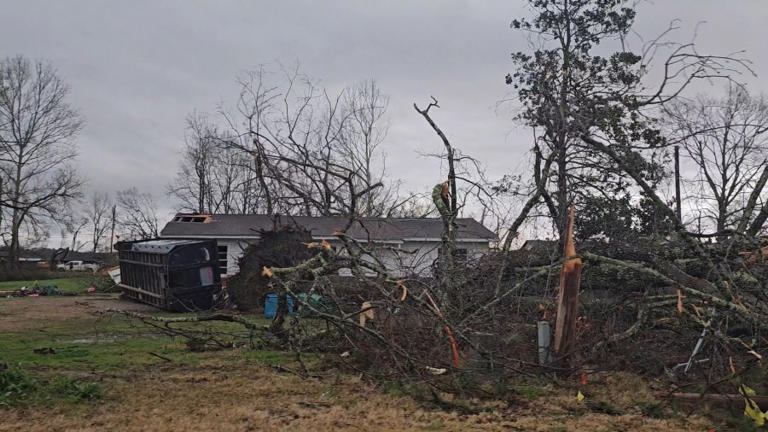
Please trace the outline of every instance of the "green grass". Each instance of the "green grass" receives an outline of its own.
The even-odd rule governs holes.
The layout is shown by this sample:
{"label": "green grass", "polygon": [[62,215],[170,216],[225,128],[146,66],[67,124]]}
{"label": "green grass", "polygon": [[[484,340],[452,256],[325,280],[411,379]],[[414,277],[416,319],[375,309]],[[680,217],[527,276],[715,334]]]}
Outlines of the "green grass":
{"label": "green grass", "polygon": [[[116,372],[121,372],[139,369],[147,365],[162,362],[161,358],[149,353],[154,353],[167,358],[178,364],[189,364],[194,362],[195,356],[186,355],[185,351],[186,347],[182,340],[151,337],[137,337],[129,339],[103,342],[98,341],[83,343],[76,343],[51,341],[32,343],[28,341],[21,341],[17,344],[10,343],[6,352],[0,358],[7,356],[28,367],[47,368],[70,370],[92,370]],[[51,348],[54,352],[50,354],[38,354],[33,351],[40,348]],[[7,342],[0,340],[0,345]]]}
{"label": "green grass", "polygon": [[50,405],[63,402],[70,403],[77,403],[98,400],[102,398],[102,390],[98,384],[66,376],[52,376],[44,377],[29,373],[18,367],[13,367],[3,364],[0,368],[0,407],[9,406]]}
{"label": "green grass", "polygon": [[[151,364],[165,363],[163,359],[151,353],[170,359],[175,364],[180,365],[198,363],[207,353],[190,353],[186,344],[187,338],[165,336],[140,323],[121,316],[114,316],[109,318],[97,320],[87,318],[57,322],[48,327],[38,330],[17,331],[0,333],[0,363],[17,364],[24,368],[76,371],[86,370],[118,373],[141,369]],[[232,330],[236,328],[230,323],[217,323],[217,330]],[[35,350],[50,348],[53,352],[46,354],[35,353]],[[186,324],[182,327],[189,329],[194,328],[194,324]]]}
{"label": "green grass", "polygon": [[[19,365],[26,369],[51,369],[61,371],[79,371],[108,372],[117,374],[144,369],[149,365],[169,363],[160,357],[169,358],[174,365],[190,365],[215,356],[216,352],[190,352],[187,338],[179,336],[167,336],[137,321],[120,315],[96,320],[85,315],[82,319],[58,321],[43,329],[0,332],[0,363]],[[228,340],[227,334],[238,335],[238,346],[242,346],[248,335],[240,324],[224,322],[206,322],[202,323],[184,323],[174,324],[175,328],[200,331],[203,336],[212,332],[220,339]],[[280,364],[291,360],[293,354],[273,351],[244,350],[242,358],[272,364]],[[308,364],[317,360],[317,355],[305,354],[301,356]],[[46,348],[51,348],[47,354],[34,352]]]}
{"label": "green grass", "polygon": [[10,281],[0,282],[0,290],[5,291],[16,290],[27,285],[27,287],[38,285],[39,286],[56,285],[61,292],[66,293],[84,293],[89,286],[91,286],[93,279],[92,277],[81,277],[77,278],[64,278],[40,280],[14,281]]}
{"label": "green grass", "polygon": [[[197,333],[202,340],[212,335],[224,342],[234,342],[236,349],[224,347],[223,352],[214,344],[207,344],[203,351],[191,350],[187,338],[182,336],[170,336],[135,319],[118,314],[102,316],[96,316],[85,313],[77,317],[34,324],[28,328],[0,331],[0,374],[4,373],[5,385],[0,381],[0,412],[4,406],[18,406],[42,404],[54,404],[98,399],[102,392],[101,387],[90,386],[89,382],[66,377],[103,376],[114,378],[129,377],[156,368],[196,366],[211,361],[251,362],[267,365],[284,365],[292,369],[298,368],[294,353],[286,352],[248,349],[249,332],[240,324],[216,321],[196,323],[173,323],[171,327]],[[312,353],[301,355],[308,368],[319,362],[319,355]],[[160,311],[149,311],[150,315],[180,317],[187,314],[173,314]],[[248,318],[265,325],[270,322],[256,315]],[[73,300],[61,298],[63,303]],[[0,298],[0,310],[4,300]],[[7,289],[8,282],[1,285]]]}

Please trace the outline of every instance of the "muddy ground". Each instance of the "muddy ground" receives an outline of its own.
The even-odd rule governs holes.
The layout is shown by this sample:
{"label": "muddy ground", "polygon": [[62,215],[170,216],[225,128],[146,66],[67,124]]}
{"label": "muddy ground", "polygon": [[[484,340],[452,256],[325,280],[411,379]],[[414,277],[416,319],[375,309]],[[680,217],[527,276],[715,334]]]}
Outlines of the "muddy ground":
{"label": "muddy ground", "polygon": [[[304,379],[277,369],[273,365],[287,359],[278,353],[264,353],[238,349],[199,353],[189,352],[182,344],[146,332],[141,326],[105,318],[93,312],[110,308],[152,312],[151,308],[120,300],[113,295],[96,296],[11,298],[0,298],[0,363],[10,363],[36,374],[76,376],[97,383],[104,393],[100,400],[80,402],[51,402],[0,408],[0,431],[93,431],[114,430],[137,431],[190,430],[246,431],[257,430],[333,431],[426,430],[464,431],[468,430],[569,431],[708,431],[714,422],[698,415],[686,416],[662,406],[653,396],[657,384],[628,374],[607,374],[590,378],[589,396],[611,404],[620,414],[593,413],[577,400],[574,389],[567,386],[547,384],[521,386],[516,403],[488,402],[486,410],[464,413],[427,406],[398,391],[364,382],[359,377],[337,371],[321,370],[319,378]],[[50,346],[55,353],[47,355],[33,354],[33,350]]]}

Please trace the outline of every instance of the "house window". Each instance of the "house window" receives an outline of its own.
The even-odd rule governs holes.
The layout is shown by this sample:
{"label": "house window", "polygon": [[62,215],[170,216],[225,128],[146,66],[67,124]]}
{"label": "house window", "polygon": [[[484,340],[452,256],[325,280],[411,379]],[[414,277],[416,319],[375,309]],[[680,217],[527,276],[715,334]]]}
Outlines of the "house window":
{"label": "house window", "polygon": [[220,270],[221,274],[226,274],[228,265],[228,246],[224,245],[224,246],[219,245],[218,248],[218,258]]}

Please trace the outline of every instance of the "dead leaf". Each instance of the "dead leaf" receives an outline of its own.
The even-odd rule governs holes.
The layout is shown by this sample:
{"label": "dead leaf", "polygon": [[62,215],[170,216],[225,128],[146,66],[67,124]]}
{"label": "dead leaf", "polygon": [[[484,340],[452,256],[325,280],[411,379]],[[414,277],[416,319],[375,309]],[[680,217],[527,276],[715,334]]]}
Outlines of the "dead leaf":
{"label": "dead leaf", "polygon": [[264,266],[262,272],[262,276],[269,277],[269,278],[273,277],[273,273],[268,267]]}
{"label": "dead leaf", "polygon": [[577,398],[577,402],[582,403],[585,399],[585,397],[581,391],[580,389],[577,393],[576,400]]}
{"label": "dead leaf", "polygon": [[401,288],[402,291],[400,299],[401,302],[405,301],[408,292],[407,288],[401,279],[397,282],[397,286]]}

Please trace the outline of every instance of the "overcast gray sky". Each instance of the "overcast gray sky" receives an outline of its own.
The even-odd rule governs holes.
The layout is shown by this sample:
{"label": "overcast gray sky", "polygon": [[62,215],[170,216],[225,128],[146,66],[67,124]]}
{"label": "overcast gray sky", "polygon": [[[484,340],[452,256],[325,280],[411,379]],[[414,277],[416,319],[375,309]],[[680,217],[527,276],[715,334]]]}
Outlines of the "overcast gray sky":
{"label": "overcast gray sky", "polygon": [[[412,102],[425,102],[434,94],[443,106],[435,116],[454,144],[485,163],[492,178],[523,169],[531,134],[513,123],[508,110],[497,110],[497,103],[510,94],[503,77],[512,68],[508,53],[527,48],[524,37],[509,28],[510,19],[526,14],[523,0],[348,1],[185,1],[133,0],[129,1],[3,0],[0,10],[0,56],[20,54],[50,60],[71,87],[70,103],[81,111],[87,123],[79,138],[80,166],[90,181],[88,189],[112,192],[132,186],[154,193],[167,211],[170,207],[162,192],[175,173],[179,152],[183,142],[185,117],[191,110],[213,111],[218,104],[234,102],[237,95],[236,75],[262,64],[301,62],[301,70],[333,89],[373,77],[391,98],[389,116],[391,126],[385,148],[391,177],[404,179],[409,190],[425,191],[440,178],[438,161],[421,157],[420,153],[440,150],[440,141],[412,108]],[[698,23],[707,21],[699,27],[697,43],[702,52],[723,54],[744,49],[752,60],[759,79],[747,79],[753,92],[768,91],[768,58],[765,46],[768,41],[768,0],[659,0],[640,3],[636,31],[647,38],[661,32],[674,17],[682,20],[679,39],[690,40]]]}

